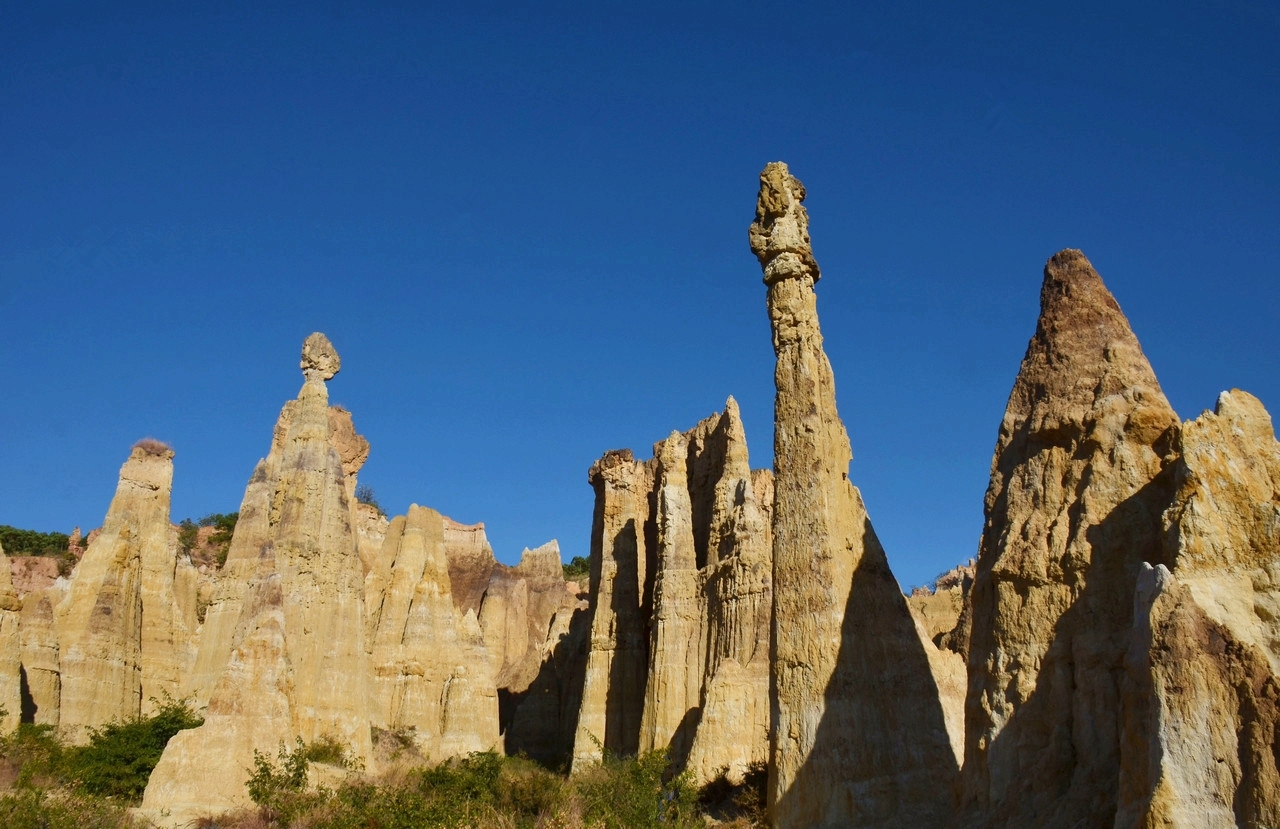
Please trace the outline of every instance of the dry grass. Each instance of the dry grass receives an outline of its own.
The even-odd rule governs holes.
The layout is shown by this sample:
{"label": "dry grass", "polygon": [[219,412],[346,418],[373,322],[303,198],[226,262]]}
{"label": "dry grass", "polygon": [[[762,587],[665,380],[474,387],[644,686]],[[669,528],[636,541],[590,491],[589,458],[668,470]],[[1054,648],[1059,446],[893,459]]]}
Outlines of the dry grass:
{"label": "dry grass", "polygon": [[151,437],[144,437],[133,445],[133,450],[140,451],[146,455],[158,457],[162,457],[173,454],[172,448],[164,442]]}

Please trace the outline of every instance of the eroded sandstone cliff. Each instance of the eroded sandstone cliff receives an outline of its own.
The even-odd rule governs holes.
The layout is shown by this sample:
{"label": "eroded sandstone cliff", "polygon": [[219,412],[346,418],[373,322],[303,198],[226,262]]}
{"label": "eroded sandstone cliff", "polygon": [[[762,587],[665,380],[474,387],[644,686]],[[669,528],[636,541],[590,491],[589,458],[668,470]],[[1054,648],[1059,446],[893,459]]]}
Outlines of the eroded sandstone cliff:
{"label": "eroded sandstone cliff", "polygon": [[1136,577],[1143,562],[1162,563],[1160,516],[1172,495],[1171,467],[1178,422],[1120,308],[1082,253],[1066,249],[1051,258],[1045,268],[1040,317],[1010,397],[995,450],[974,588],[966,722],[964,806],[977,825],[1066,827],[1110,824],[1117,808],[1121,687]]}

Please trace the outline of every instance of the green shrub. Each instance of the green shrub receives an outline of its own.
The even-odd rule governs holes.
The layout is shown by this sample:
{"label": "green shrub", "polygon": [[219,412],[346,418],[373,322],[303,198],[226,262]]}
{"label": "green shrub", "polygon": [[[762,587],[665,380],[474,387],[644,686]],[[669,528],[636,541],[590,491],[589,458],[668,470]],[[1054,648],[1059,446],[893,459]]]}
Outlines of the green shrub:
{"label": "green shrub", "polygon": [[386,512],[380,504],[372,487],[366,484],[361,484],[357,486],[355,494],[356,500],[361,503],[366,504],[375,508],[381,516],[386,517]]}
{"label": "green shrub", "polygon": [[589,559],[579,556],[574,556],[569,563],[562,565],[565,580],[583,582],[589,578],[590,572],[590,563]]}
{"label": "green shrub", "polygon": [[66,781],[63,769],[64,749],[56,736],[56,728],[47,724],[21,723],[15,732],[0,740],[0,756],[16,778],[14,785],[19,788],[43,787],[53,785],[60,785]]}
{"label": "green shrub", "polygon": [[132,829],[136,824],[122,805],[77,793],[24,788],[17,789],[0,796],[0,825],[8,829]]}
{"label": "green shrub", "polygon": [[189,518],[185,518],[179,523],[178,540],[178,545],[183,554],[189,555],[197,543],[199,528],[196,523]]}
{"label": "green shrub", "polygon": [[306,796],[307,771],[309,766],[306,746],[299,737],[295,748],[289,749],[281,744],[278,755],[278,766],[267,754],[254,750],[254,767],[247,782],[248,793],[253,802],[261,808],[264,817],[270,822],[287,826],[303,811],[314,804]]}
{"label": "green shrub", "polygon": [[139,803],[148,780],[167,743],[178,731],[198,726],[203,722],[182,702],[168,700],[155,715],[146,718],[137,717],[92,730],[88,745],[65,750],[62,762],[63,773],[89,794],[119,798],[133,804]]}
{"label": "green shrub", "polygon": [[635,758],[620,759],[606,756],[600,767],[583,774],[576,787],[583,804],[584,817],[588,825],[598,825],[612,829],[691,829],[704,826],[696,807],[697,794],[687,773],[671,776],[666,751],[653,751]]}

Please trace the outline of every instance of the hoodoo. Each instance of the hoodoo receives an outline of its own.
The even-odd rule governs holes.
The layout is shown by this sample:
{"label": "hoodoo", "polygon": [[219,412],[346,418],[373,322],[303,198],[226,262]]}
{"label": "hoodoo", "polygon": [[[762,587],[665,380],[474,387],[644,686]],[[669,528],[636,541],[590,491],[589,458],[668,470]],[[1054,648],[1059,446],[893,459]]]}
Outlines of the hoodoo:
{"label": "hoodoo", "polygon": [[755,219],[749,233],[751,247],[762,266],[776,357],[775,444],[773,531],[773,711],[769,806],[775,827],[910,827],[939,824],[950,817],[957,769],[927,652],[867,515],[859,490],[849,482],[850,443],[836,408],[833,372],[823,349],[814,289],[820,273],[810,245],[804,188],[783,163],[774,162],[762,171]]}
{"label": "hoodoo", "polygon": [[269,457],[258,465],[246,491],[244,525],[238,525],[228,558],[227,581],[218,593],[218,635],[204,638],[196,679],[209,684],[205,724],[172,738],[149,782],[142,806],[155,815],[166,809],[173,818],[247,805],[245,781],[256,750],[273,756],[280,745],[332,737],[359,760],[370,756],[369,673],[364,637],[363,578],[342,456],[334,443],[326,383],[340,368],[338,355],[324,335],[316,333],[304,342],[301,366],[305,381],[297,399],[284,405]]}
{"label": "hoodoo", "polygon": [[688,767],[695,781],[706,784],[721,774],[738,783],[750,768],[766,763],[768,747],[768,638],[771,595],[768,510],[772,477],[768,471],[750,471],[745,436],[736,401],[729,397],[725,410],[655,444],[652,459],[640,463],[628,449],[608,452],[591,469],[597,495],[592,547],[592,632],[574,763],[597,761],[602,753],[666,750],[676,767]]}

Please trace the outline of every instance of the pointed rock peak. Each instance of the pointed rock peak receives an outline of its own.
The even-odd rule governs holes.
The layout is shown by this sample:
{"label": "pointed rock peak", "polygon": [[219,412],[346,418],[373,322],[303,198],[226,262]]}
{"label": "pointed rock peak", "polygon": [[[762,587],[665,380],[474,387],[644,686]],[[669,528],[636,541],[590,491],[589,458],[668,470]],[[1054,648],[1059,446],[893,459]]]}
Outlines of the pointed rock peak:
{"label": "pointed rock peak", "polygon": [[1096,271],[1080,251],[1067,249],[1052,256],[1045,265],[1039,318],[1010,400],[1009,413],[1020,417],[1030,415],[1032,431],[1052,437],[1067,423],[1083,424],[1086,412],[1118,393],[1142,410],[1140,427],[1135,433],[1143,443],[1151,443],[1177,421],[1126,317]]}
{"label": "pointed rock peak", "polygon": [[533,549],[525,548],[522,553],[519,563],[515,569],[518,574],[528,577],[541,576],[563,579],[562,559],[557,540],[554,539]]}
{"label": "pointed rock peak", "polygon": [[309,380],[315,377],[326,382],[338,373],[341,367],[341,359],[329,339],[323,333],[315,332],[306,338],[303,345],[300,365],[305,377]]}
{"label": "pointed rock peak", "polygon": [[[1046,264],[1041,294],[1040,330],[1047,332],[1062,331],[1070,335],[1066,338],[1067,344],[1106,346],[1097,337],[1112,339],[1118,336],[1133,337],[1130,327],[1117,302],[1107,289],[1099,275],[1081,251],[1072,249],[1065,249],[1053,255]],[[1083,337],[1087,329],[1095,329],[1095,338]]]}
{"label": "pointed rock peak", "polygon": [[801,182],[790,173],[784,162],[770,162],[761,173],[755,220],[749,228],[749,242],[764,271],[764,282],[768,285],[787,278],[808,278],[815,283],[820,277],[819,268],[813,256],[808,229],[808,215],[802,204],[807,194]]}
{"label": "pointed rock peak", "polygon": [[1250,425],[1250,432],[1274,438],[1274,430],[1270,416],[1260,400],[1249,393],[1238,389],[1221,392],[1216,402],[1214,413],[1234,424],[1241,423]]}

